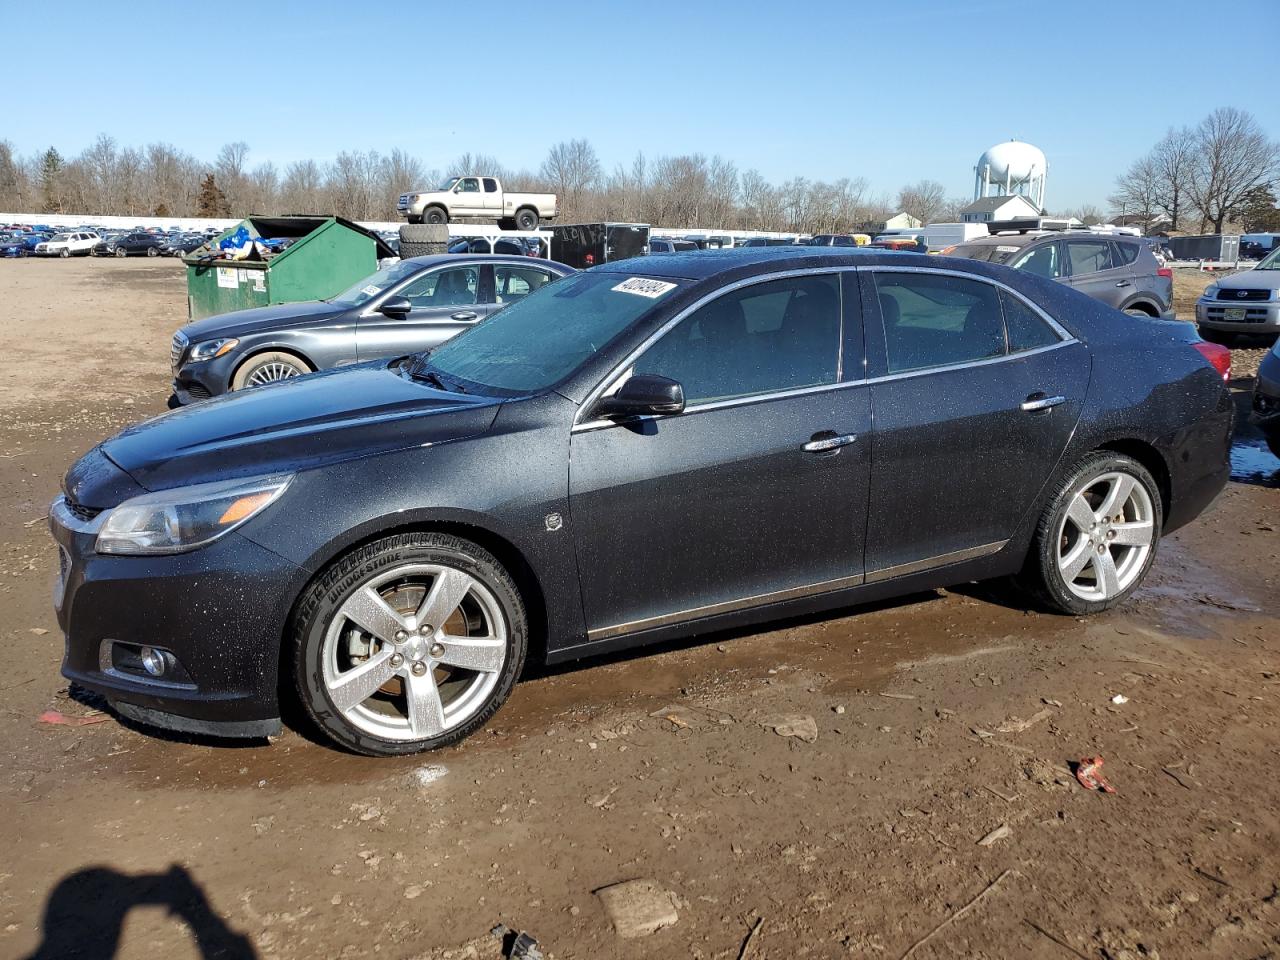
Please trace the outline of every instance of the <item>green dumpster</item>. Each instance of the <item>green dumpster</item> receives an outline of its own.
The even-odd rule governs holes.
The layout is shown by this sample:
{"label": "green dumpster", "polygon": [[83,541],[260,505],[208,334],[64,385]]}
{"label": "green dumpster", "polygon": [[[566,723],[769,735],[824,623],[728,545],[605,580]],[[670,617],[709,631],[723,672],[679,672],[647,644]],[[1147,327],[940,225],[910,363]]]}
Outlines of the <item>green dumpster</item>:
{"label": "green dumpster", "polygon": [[[341,217],[269,217],[253,216],[184,257],[187,273],[189,318],[194,320],[217,314],[280,303],[325,299],[337,294],[376,271],[379,259],[397,254],[375,234]],[[235,233],[242,226],[254,240],[291,241],[280,253],[260,253],[257,244],[248,259],[232,260],[214,257],[219,240]]]}

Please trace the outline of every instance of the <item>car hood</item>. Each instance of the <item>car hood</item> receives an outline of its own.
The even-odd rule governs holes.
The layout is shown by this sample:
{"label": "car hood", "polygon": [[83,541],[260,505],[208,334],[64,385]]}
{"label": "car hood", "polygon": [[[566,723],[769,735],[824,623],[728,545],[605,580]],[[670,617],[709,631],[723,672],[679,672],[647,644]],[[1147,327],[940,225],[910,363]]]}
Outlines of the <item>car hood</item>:
{"label": "car hood", "polygon": [[180,331],[193,343],[219,336],[240,336],[263,330],[273,330],[298,325],[308,325],[344,312],[348,307],[322,301],[309,301],[254,308],[207,317],[183,326]]}
{"label": "car hood", "polygon": [[[434,445],[483,433],[491,426],[502,400],[443,391],[401,375],[384,360],[368,364],[323,372],[231,394],[171,412],[133,426],[100,445],[103,453],[142,487],[152,491],[206,481],[312,469],[331,463],[418,446]],[[115,504],[86,502],[106,508]]]}
{"label": "car hood", "polygon": [[1280,289],[1280,270],[1249,270],[1227,276],[1215,281],[1219,289]]}

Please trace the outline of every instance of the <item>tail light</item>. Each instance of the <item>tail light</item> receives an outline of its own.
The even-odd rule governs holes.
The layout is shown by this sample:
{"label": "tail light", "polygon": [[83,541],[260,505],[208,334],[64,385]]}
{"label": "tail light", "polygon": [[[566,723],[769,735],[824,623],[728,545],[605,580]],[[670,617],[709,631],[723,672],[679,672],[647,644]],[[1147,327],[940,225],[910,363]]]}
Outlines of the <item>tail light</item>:
{"label": "tail light", "polygon": [[1222,377],[1224,381],[1230,380],[1231,372],[1231,353],[1229,349],[1220,345],[1202,341],[1194,344],[1195,349],[1199,352]]}
{"label": "tail light", "polygon": [[1157,276],[1173,280],[1173,272],[1171,268],[1167,267],[1160,267],[1157,271]]}

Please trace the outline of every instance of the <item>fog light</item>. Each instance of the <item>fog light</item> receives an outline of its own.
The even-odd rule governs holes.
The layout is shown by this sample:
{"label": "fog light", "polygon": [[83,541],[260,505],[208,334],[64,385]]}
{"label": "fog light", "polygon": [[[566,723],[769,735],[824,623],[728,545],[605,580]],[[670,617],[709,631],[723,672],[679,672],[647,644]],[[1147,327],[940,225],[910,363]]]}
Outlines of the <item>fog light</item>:
{"label": "fog light", "polygon": [[163,653],[150,647],[143,646],[141,650],[141,662],[143,667],[148,674],[155,677],[163,676],[167,666],[166,659]]}

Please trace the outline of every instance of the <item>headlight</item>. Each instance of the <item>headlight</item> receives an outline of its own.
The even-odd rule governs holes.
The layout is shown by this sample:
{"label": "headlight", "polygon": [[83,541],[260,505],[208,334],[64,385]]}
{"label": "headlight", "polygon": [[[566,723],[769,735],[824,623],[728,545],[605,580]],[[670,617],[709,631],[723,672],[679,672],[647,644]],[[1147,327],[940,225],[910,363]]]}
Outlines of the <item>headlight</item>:
{"label": "headlight", "polygon": [[1215,299],[1219,288],[1219,284],[1215,282],[1208,285],[1205,289],[1202,295],[1202,298],[1207,299]]}
{"label": "headlight", "polygon": [[191,348],[187,358],[192,361],[200,361],[212,359],[225,354],[236,347],[239,341],[234,338],[223,338],[197,343]]}
{"label": "headlight", "polygon": [[97,537],[96,551],[103,554],[134,555],[168,554],[184,552],[206,545],[234,529],[264,509],[285,491],[293,475],[279,475],[269,477],[198,484],[141,496],[127,501],[109,512]]}

